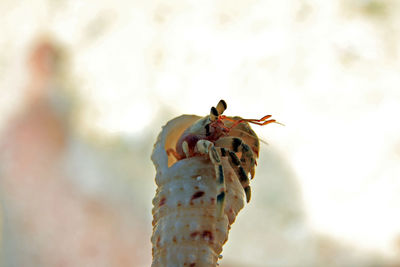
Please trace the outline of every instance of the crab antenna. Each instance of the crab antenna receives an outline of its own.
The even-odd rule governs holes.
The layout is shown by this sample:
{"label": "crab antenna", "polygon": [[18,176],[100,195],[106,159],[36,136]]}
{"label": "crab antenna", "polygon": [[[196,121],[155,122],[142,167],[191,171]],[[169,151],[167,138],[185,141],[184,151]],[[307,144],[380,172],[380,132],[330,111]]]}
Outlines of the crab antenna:
{"label": "crab antenna", "polygon": [[234,122],[234,123],[231,127],[230,125],[230,129],[234,128],[234,127],[243,122],[247,122],[259,125],[261,126],[266,125],[272,123],[276,123],[284,126],[285,125],[281,123],[276,121],[275,119],[267,120],[273,115],[267,115],[259,119],[241,119],[236,121],[236,120],[229,118],[225,116],[220,116],[221,119],[225,119]]}

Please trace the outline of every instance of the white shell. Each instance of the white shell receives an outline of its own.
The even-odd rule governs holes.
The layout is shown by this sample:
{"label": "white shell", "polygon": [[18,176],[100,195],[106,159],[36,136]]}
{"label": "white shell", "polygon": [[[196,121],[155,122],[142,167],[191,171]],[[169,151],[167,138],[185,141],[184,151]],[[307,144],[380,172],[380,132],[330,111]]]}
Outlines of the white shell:
{"label": "white shell", "polygon": [[157,171],[156,178],[157,189],[155,198],[153,200],[153,234],[151,239],[153,247],[153,260],[152,267],[179,266],[216,266],[223,244],[228,240],[228,232],[238,213],[244,207],[245,197],[243,189],[236,175],[226,158],[222,159],[224,169],[226,186],[226,196],[224,213],[220,216],[216,216],[216,200],[217,192],[214,166],[206,156],[192,157],[178,161],[172,156],[167,155],[166,150],[170,148],[174,149],[177,142],[184,130],[201,117],[192,115],[183,115],[168,122],[158,137],[153,150],[152,159]]}

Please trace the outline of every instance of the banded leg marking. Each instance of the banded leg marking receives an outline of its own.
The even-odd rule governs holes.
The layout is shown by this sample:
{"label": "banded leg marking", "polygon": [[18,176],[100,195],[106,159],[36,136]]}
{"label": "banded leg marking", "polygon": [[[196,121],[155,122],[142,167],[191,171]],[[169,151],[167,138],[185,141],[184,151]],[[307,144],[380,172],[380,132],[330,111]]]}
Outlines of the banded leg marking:
{"label": "banded leg marking", "polygon": [[254,176],[255,170],[255,166],[256,160],[255,162],[254,154],[250,147],[246,144],[239,138],[235,137],[223,137],[216,141],[215,145],[218,147],[222,147],[226,148],[231,151],[236,152],[241,152],[241,156],[240,160],[241,164],[244,168],[246,171],[250,172],[251,178],[255,177]]}
{"label": "banded leg marking", "polygon": [[234,152],[230,151],[229,152],[229,160],[233,168],[239,179],[244,190],[246,195],[246,199],[247,203],[250,201],[251,197],[251,189],[249,183],[249,179],[243,167],[241,166],[240,161],[236,154]]}

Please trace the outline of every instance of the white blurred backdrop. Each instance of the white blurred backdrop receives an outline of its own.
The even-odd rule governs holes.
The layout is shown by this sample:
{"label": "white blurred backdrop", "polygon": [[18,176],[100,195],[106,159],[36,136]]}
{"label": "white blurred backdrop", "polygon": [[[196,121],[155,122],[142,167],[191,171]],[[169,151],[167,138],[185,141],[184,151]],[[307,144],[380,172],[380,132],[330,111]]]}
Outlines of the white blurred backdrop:
{"label": "white blurred backdrop", "polygon": [[400,3],[393,0],[318,1],[314,0],[282,1],[239,0],[235,1],[108,1],[33,0],[25,2],[2,0],[0,4],[0,130],[2,134],[0,156],[0,250],[0,264],[10,266],[149,266],[151,261],[151,201],[155,191],[154,170],[150,158],[153,143],[163,124],[181,114],[207,115],[211,107],[223,98],[229,104],[226,114],[258,119],[268,113],[286,126],[252,127],[267,144],[263,143],[255,179],[252,183],[253,198],[234,223],[220,266],[398,266],[400,259],[400,114]]}

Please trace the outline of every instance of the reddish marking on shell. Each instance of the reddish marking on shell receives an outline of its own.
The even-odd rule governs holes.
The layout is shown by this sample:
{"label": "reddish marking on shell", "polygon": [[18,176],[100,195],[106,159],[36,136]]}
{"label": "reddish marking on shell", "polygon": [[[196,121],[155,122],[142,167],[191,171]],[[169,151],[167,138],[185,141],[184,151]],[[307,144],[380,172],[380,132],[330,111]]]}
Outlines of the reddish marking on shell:
{"label": "reddish marking on shell", "polygon": [[166,203],[166,198],[164,197],[160,200],[159,204],[159,208],[160,207]]}
{"label": "reddish marking on shell", "polygon": [[202,237],[204,239],[208,239],[210,241],[214,240],[213,239],[213,235],[211,231],[205,230],[204,232],[203,230]]}
{"label": "reddish marking on shell", "polygon": [[176,243],[177,241],[176,236],[173,237],[173,242]]}
{"label": "reddish marking on shell", "polygon": [[156,242],[156,247],[159,247],[160,246],[159,242],[160,244],[160,239],[161,239],[159,235]]}
{"label": "reddish marking on shell", "polygon": [[191,200],[195,200],[194,199],[202,197],[204,194],[204,192],[203,191],[199,191],[195,193],[192,195],[192,196]]}
{"label": "reddish marking on shell", "polygon": [[178,207],[182,206],[181,202],[178,202],[177,205]]}
{"label": "reddish marking on shell", "polygon": [[192,263],[188,266],[192,267],[195,267],[196,263]]}
{"label": "reddish marking on shell", "polygon": [[211,197],[210,200],[213,205],[215,202],[215,198],[213,197]]}
{"label": "reddish marking on shell", "polygon": [[199,234],[201,234],[197,231],[193,232],[190,234],[190,237],[194,238]]}

